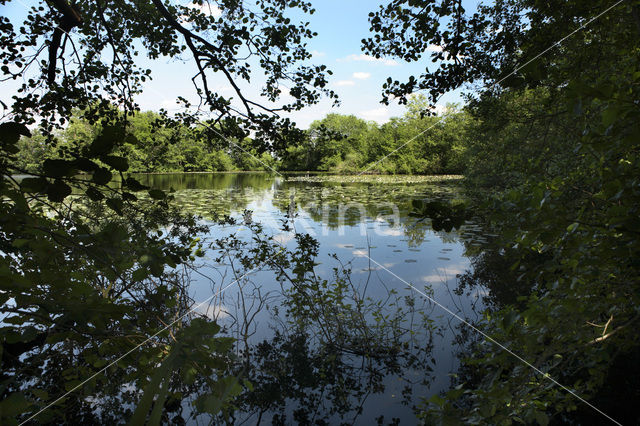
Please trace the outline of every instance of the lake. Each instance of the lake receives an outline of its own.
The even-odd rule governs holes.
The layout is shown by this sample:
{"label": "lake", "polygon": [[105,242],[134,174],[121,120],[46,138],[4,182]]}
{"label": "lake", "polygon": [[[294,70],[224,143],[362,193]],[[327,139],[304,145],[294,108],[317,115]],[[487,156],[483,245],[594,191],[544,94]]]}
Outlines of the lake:
{"label": "lake", "polygon": [[[231,422],[238,424],[344,423],[351,424],[393,423],[414,424],[422,402],[448,388],[458,365],[458,355],[462,349],[460,320],[451,314],[476,321],[482,309],[483,290],[476,288],[471,292],[456,291],[460,275],[471,272],[470,252],[476,252],[486,239],[479,224],[467,218],[453,228],[435,230],[431,220],[416,214],[416,206],[426,202],[455,202],[464,199],[456,177],[389,177],[383,176],[273,175],[261,173],[175,174],[137,176],[143,184],[171,191],[179,207],[200,216],[212,231],[201,239],[205,251],[185,274],[190,282],[190,292],[199,312],[216,319],[224,328],[224,333],[237,339],[236,352],[243,376],[250,384],[238,398]],[[303,288],[281,277],[272,267],[246,268],[233,258],[241,252],[250,257],[265,238],[277,250],[297,251],[296,234],[309,235],[318,242],[313,274],[308,274]],[[230,215],[238,224],[219,224],[215,215]],[[256,237],[256,224],[261,224],[261,237]],[[239,245],[229,247],[232,240]]]}

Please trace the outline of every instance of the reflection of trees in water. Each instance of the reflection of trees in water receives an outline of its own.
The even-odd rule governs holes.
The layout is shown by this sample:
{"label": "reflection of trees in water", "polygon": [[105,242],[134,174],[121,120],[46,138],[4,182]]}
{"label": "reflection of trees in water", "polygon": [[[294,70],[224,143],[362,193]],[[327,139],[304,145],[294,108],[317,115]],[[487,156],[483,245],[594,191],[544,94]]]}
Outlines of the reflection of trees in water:
{"label": "reflection of trees in water", "polygon": [[[32,384],[29,394],[50,402],[97,372],[147,338],[151,330],[159,330],[173,319],[184,314],[191,302],[188,293],[188,273],[182,267],[172,272],[146,281],[135,287],[128,306],[110,307],[107,299],[102,303],[89,295],[77,309],[78,314],[71,316],[59,326],[43,330],[34,340],[43,346],[32,352],[33,347],[13,345],[3,341],[2,379],[5,386],[2,392],[3,400],[11,391]],[[34,420],[39,423],[102,424],[123,424],[130,419],[148,388],[147,379],[157,372],[163,355],[168,351],[180,352],[177,341],[188,353],[174,361],[166,371],[161,371],[168,388],[162,414],[163,421],[182,423],[196,411],[184,408],[183,402],[194,402],[201,396],[216,393],[217,380],[222,378],[230,371],[225,367],[231,359],[222,339],[217,339],[215,323],[201,323],[192,315],[188,315],[168,333],[159,333],[131,354],[107,369],[106,374],[99,374],[79,389],[65,397],[65,406],[52,405]],[[24,401],[13,397],[15,419],[24,421],[35,412]],[[121,314],[122,318],[99,319],[104,312]],[[198,367],[198,374],[185,380],[186,372],[193,369]],[[27,351],[18,358],[13,358],[10,351],[18,350]],[[134,309],[138,320],[132,326],[131,313]],[[78,333],[82,338],[71,339],[72,333]],[[25,337],[36,328],[26,328]],[[207,340],[208,346],[202,346],[202,340]],[[179,288],[177,294],[171,288]]]}
{"label": "reflection of trees in water", "polygon": [[[286,182],[274,192],[273,205],[283,212],[288,211],[292,201],[314,221],[325,225],[333,231],[343,226],[356,226],[362,224],[378,227],[384,233],[386,228],[398,230],[407,238],[411,246],[420,245],[424,240],[426,233],[432,230],[430,221],[415,220],[411,214],[414,209],[415,199],[450,200],[457,196],[457,187],[453,185],[398,184],[330,183],[304,182],[306,183]],[[443,237],[452,241],[456,239],[456,230],[450,231],[451,235],[443,233]]]}
{"label": "reflection of trees in water", "polygon": [[486,217],[473,216],[473,228],[460,234],[460,241],[465,245],[465,255],[470,259],[471,267],[459,277],[458,286],[455,292],[459,294],[481,294],[485,306],[491,311],[496,311],[509,305],[520,306],[519,298],[530,294],[535,287],[542,283],[534,283],[520,279],[526,269],[532,270],[551,260],[548,255],[529,250],[525,251],[517,247],[506,245],[499,236],[505,223],[496,224]]}
{"label": "reflection of trees in water", "polygon": [[[217,411],[215,399],[221,392],[217,379],[239,377],[248,381],[241,386],[230,382],[223,383],[240,393],[217,419],[235,424],[245,419],[292,423],[351,421],[363,415],[362,411],[371,396],[388,391],[390,378],[402,378],[404,402],[414,404],[431,383],[433,336],[437,328],[425,312],[424,299],[400,296],[390,289],[383,299],[371,297],[369,281],[355,283],[351,281],[350,266],[337,263],[333,276],[321,278],[314,273],[317,242],[303,235],[298,235],[296,248],[285,251],[259,232],[257,225],[250,225],[257,239],[242,240],[230,238],[214,243],[213,248],[224,248],[223,255],[212,258],[212,263],[233,265],[225,277],[216,277],[216,291],[253,268],[268,265],[271,276],[242,277],[236,291],[215,301],[200,313],[219,320],[226,328],[225,334],[236,338],[235,358],[228,354],[223,340],[217,339],[213,350],[220,352],[214,367],[207,367],[208,375],[194,368],[203,368],[205,357],[194,361],[196,345],[180,348],[189,352],[190,363],[177,364],[165,374],[168,385],[163,420],[177,422],[206,416]],[[109,384],[77,395],[77,405],[67,404],[68,418],[83,422],[118,422],[130,417],[148,377],[153,377],[159,368],[157,352],[182,340],[181,336],[163,335],[154,340],[153,347],[143,348],[126,369],[109,371]],[[72,373],[82,380],[102,364],[91,365],[99,360],[73,358],[77,347],[67,347],[63,352],[52,346],[46,355],[38,355],[52,365],[42,372],[42,383],[58,395],[64,391],[57,383]],[[150,301],[142,316],[153,325],[144,328],[154,330],[163,325],[161,318],[175,318],[173,310],[185,311],[187,301],[176,308],[162,291],[164,283],[154,279],[144,297]],[[116,353],[123,346],[128,348],[145,336],[122,336],[120,347],[95,349]],[[262,326],[264,315],[271,319],[272,332],[267,336]],[[211,396],[210,406],[205,405],[200,398],[204,393]],[[267,287],[269,282],[276,283],[276,292]],[[406,372],[418,373],[409,380]],[[89,400],[82,395],[98,395]],[[201,268],[191,274],[203,273]],[[185,286],[184,297],[189,293]]]}
{"label": "reflection of trees in water", "polygon": [[[143,183],[155,188],[174,189],[173,195],[178,205],[187,211],[211,219],[224,215],[240,214],[252,203],[258,204],[269,200],[280,213],[289,213],[292,203],[314,221],[335,230],[343,226],[362,226],[390,233],[398,232],[406,237],[410,246],[417,246],[423,243],[426,234],[433,229],[431,221],[416,220],[413,216],[416,200],[430,200],[449,201],[457,197],[459,189],[456,184],[424,184],[418,183],[402,184],[311,182],[291,182],[266,173],[214,174],[162,174],[141,176]],[[456,241],[459,231],[447,229],[445,233],[439,231],[438,236],[446,242]]]}
{"label": "reflection of trees in water", "polygon": [[[269,191],[281,184],[282,179],[271,174],[265,173],[176,173],[174,174],[154,174],[137,176],[142,183],[156,189],[171,190],[177,206],[189,213],[200,215],[208,219],[214,219],[220,216],[235,214],[244,211],[250,203],[264,199]],[[142,192],[141,197],[146,196]]]}
{"label": "reflection of trees in water", "polygon": [[136,175],[140,182],[153,188],[167,190],[173,188],[174,190],[195,189],[222,190],[230,189],[251,188],[260,191],[270,189],[277,179],[274,175],[266,173],[169,173],[167,174],[152,174]]}
{"label": "reflection of trees in water", "polygon": [[[460,233],[460,241],[465,245],[465,255],[470,259],[471,267],[458,277],[456,287],[453,292],[468,299],[475,298],[481,302],[471,315],[457,312],[468,324],[458,322],[454,327],[456,356],[461,361],[455,375],[451,375],[451,387],[446,395],[446,399],[431,399],[430,408],[438,407],[433,411],[426,411],[422,413],[428,423],[437,423],[448,415],[460,417],[460,413],[473,413],[476,395],[472,394],[468,389],[484,389],[480,392],[486,392],[487,384],[511,380],[510,370],[503,368],[500,362],[495,362],[491,369],[479,368],[486,360],[503,356],[508,357],[513,356],[492,345],[479,333],[468,325],[470,325],[493,337],[499,332],[496,328],[508,331],[517,317],[516,310],[523,307],[523,298],[536,291],[536,287],[545,283],[527,281],[521,279],[524,270],[534,270],[550,260],[547,255],[511,246],[505,246],[504,241],[498,236],[501,230],[496,226],[505,226],[503,221],[498,225],[489,218],[473,215],[473,226]],[[457,220],[461,212],[443,205],[438,211],[442,219]],[[519,348],[503,336],[495,338],[502,344],[519,354]],[[531,368],[523,363],[518,369],[528,372]],[[481,414],[490,417],[488,411]],[[484,215],[491,211],[483,210]],[[451,217],[447,218],[447,213],[451,213]],[[445,405],[452,401],[452,406]],[[511,316],[505,312],[513,312]],[[474,212],[468,212],[469,216]]]}
{"label": "reflection of trees in water", "polygon": [[483,295],[483,302],[492,309],[499,309],[509,304],[516,305],[519,297],[528,295],[531,290],[531,284],[517,279],[521,272],[511,268],[519,258],[519,254],[515,253],[513,249],[501,247],[492,242],[484,244],[484,249],[471,258],[472,267],[459,278],[459,287],[455,290],[460,294],[481,291]]}
{"label": "reflection of trees in water", "polygon": [[[239,279],[237,288],[212,304],[209,314],[217,317],[228,333],[237,338],[238,363],[237,371],[251,383],[234,401],[235,410],[226,421],[236,424],[246,420],[270,422],[277,424],[328,422],[352,422],[361,415],[368,396],[385,392],[387,378],[398,377],[402,382],[404,404],[413,404],[416,390],[424,391],[431,381],[433,340],[436,327],[429,315],[432,307],[419,297],[398,295],[394,290],[387,291],[384,297],[369,296],[372,277],[357,283],[352,281],[350,264],[342,264],[335,258],[336,265],[330,279],[319,277],[314,271],[317,242],[306,235],[297,235],[297,246],[293,251],[283,250],[266,237],[260,235],[260,227],[252,223],[253,237],[244,241],[236,239],[221,239],[211,244],[214,262],[226,265],[219,269],[224,280],[217,281],[218,288]],[[258,259],[266,259],[271,273],[257,277],[245,276]],[[409,370],[420,373],[409,379],[406,374]],[[275,280],[278,284],[271,289],[265,287]]]}
{"label": "reflection of trees in water", "polygon": [[[231,423],[263,421],[277,423],[350,422],[359,417],[370,395],[384,393],[389,377],[400,377],[404,382],[404,402],[409,404],[423,396],[431,381],[434,324],[423,312],[424,301],[400,297],[390,290],[384,300],[367,297],[367,284],[356,285],[351,280],[349,265],[338,265],[329,280],[316,276],[314,271],[317,242],[299,235],[296,249],[279,254],[273,241],[260,239],[244,242],[237,239],[220,240],[211,248],[221,250],[213,262],[226,264],[224,283],[240,278],[237,288],[223,298],[212,302],[207,314],[218,319],[228,334],[235,338],[238,360],[231,367],[249,382],[233,403],[235,408],[217,419]],[[216,190],[191,190],[185,193],[185,202],[197,206],[219,203],[215,210],[231,213],[271,195],[266,192],[273,190],[272,204],[286,215],[292,202],[314,220],[335,229],[342,225],[353,226],[368,218],[381,220],[386,226],[400,230],[410,245],[421,245],[427,233],[433,232],[444,241],[465,240],[469,254],[476,250],[474,261],[478,272],[469,272],[460,278],[459,294],[482,290],[492,280],[502,282],[506,294],[510,290],[500,272],[501,251],[478,251],[487,241],[481,228],[462,215],[458,207],[447,208],[457,193],[450,188],[442,192],[439,187],[353,184],[343,185],[313,184],[290,184],[286,182],[263,189],[235,187]],[[250,278],[242,275],[261,259],[266,260],[272,256],[270,277]],[[467,327],[458,327],[454,332],[462,355],[475,339]],[[437,216],[426,220],[416,217],[416,200],[424,200]],[[413,369],[420,372],[418,383],[407,381],[406,372]],[[267,288],[264,283],[275,279],[280,284],[275,288]],[[472,380],[474,372],[462,370],[460,376]],[[198,198],[200,193],[208,198],[204,202]],[[500,299],[506,296],[487,293]]]}

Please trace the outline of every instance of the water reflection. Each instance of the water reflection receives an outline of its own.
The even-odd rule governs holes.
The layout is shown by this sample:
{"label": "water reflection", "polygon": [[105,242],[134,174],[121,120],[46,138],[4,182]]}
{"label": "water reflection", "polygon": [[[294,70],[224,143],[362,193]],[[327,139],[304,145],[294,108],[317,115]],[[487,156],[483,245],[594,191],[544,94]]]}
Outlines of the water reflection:
{"label": "water reflection", "polygon": [[[424,242],[425,233],[432,230],[431,223],[413,219],[412,215],[416,200],[451,200],[461,196],[457,185],[444,182],[435,184],[413,180],[406,182],[390,180],[386,183],[351,182],[347,183],[301,180],[296,176],[286,176],[263,173],[198,173],[192,174],[162,174],[137,176],[141,183],[157,189],[171,190],[178,205],[190,212],[210,219],[218,215],[231,215],[250,209],[261,214],[262,223],[277,229],[279,225],[278,221],[283,214],[296,214],[298,223],[307,232],[313,235],[316,230],[314,224],[321,223],[323,235],[337,229],[343,236],[345,227],[360,226],[362,236],[368,230],[380,235],[408,238],[411,245],[417,246]],[[447,229],[439,237],[453,242],[459,237],[458,232]],[[462,232],[473,232],[473,224],[463,228]],[[275,215],[269,219],[268,214]]]}
{"label": "water reflection", "polygon": [[[432,221],[414,218],[417,201],[456,201],[462,198],[456,185],[421,182],[357,183],[308,181],[264,174],[199,174],[193,175],[145,175],[141,181],[154,188],[175,190],[174,198],[186,210],[200,215],[211,224],[215,213],[236,216],[241,226],[216,226],[204,242],[209,249],[192,271],[192,299],[199,301],[221,292],[201,313],[216,319],[237,342],[237,373],[252,384],[233,402],[238,409],[215,420],[235,424],[322,424],[416,423],[416,408],[422,400],[450,386],[449,374],[457,369],[455,324],[426,299],[387,272],[397,274],[451,310],[467,317],[479,309],[481,292],[455,291],[459,277],[471,268],[466,253],[482,235],[481,228],[465,217],[451,227],[433,228]],[[277,259],[257,272],[246,275],[253,265],[273,255]],[[260,223],[270,238],[261,237],[254,223]],[[248,222],[245,209],[253,212]]]}

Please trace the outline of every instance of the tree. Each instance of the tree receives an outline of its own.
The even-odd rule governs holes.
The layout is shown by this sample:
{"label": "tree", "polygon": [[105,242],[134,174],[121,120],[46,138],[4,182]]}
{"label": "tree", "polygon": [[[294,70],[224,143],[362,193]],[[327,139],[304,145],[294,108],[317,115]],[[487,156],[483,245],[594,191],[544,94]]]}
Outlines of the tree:
{"label": "tree", "polygon": [[[320,170],[335,170],[351,153],[351,159],[358,154],[364,152],[366,148],[366,142],[363,138],[364,134],[374,125],[352,115],[328,114],[324,119],[314,121],[310,126],[310,130],[313,140],[313,149],[318,157],[319,167]],[[356,159],[354,164],[352,164],[353,170],[357,170],[362,164],[362,159]]]}
{"label": "tree", "polygon": [[464,168],[467,134],[472,123],[468,113],[458,110],[455,105],[449,105],[441,117],[424,117],[421,109],[425,104],[425,97],[417,96],[410,101],[406,114],[402,117],[391,118],[389,122],[379,126],[375,123],[362,120],[354,116],[331,114],[321,120],[314,121],[302,142],[289,147],[283,158],[282,167],[286,170],[321,170],[347,174],[363,171],[372,173],[443,174],[461,173]]}
{"label": "tree", "polygon": [[[132,422],[184,421],[180,396],[196,400],[192,414],[218,412],[240,387],[236,375],[229,371],[230,342],[216,336],[220,328],[204,316],[187,315],[191,304],[180,269],[201,253],[196,235],[204,230],[195,219],[173,209],[166,194],[143,186],[129,174],[131,166],[154,170],[162,164],[185,168],[202,155],[194,145],[193,151],[175,151],[176,142],[199,125],[217,129],[217,134],[241,140],[253,129],[263,145],[278,149],[286,138],[299,134],[290,121],[280,119],[277,112],[294,110],[317,101],[322,94],[336,98],[326,87],[327,67],[309,65],[305,40],[315,35],[305,22],[296,23],[287,15],[314,13],[309,2],[268,0],[249,5],[233,0],[212,3],[199,1],[186,6],[163,0],[78,1],[50,0],[29,9],[24,23],[0,16],[0,53],[2,80],[24,81],[10,106],[4,105],[0,134],[0,216],[0,271],[3,323],[0,333],[2,352],[0,422],[10,424],[37,416],[36,421],[85,423],[122,422],[131,417]],[[181,99],[190,112],[173,117],[140,114],[134,98],[153,74],[138,62],[140,55],[155,59],[190,55],[194,62],[193,81],[201,102],[194,106]],[[293,102],[276,107],[245,97],[237,82],[252,79],[251,67],[257,65],[266,76],[265,95],[270,103],[278,100],[283,82],[288,82]],[[211,91],[208,80],[213,73],[221,73],[234,89],[238,104]],[[34,145],[56,152],[36,164],[19,161],[15,154]],[[224,158],[210,159],[213,166],[227,167]],[[13,175],[31,171],[33,176],[20,180]],[[203,113],[211,121],[200,125]],[[28,126],[39,125],[33,136]]]}
{"label": "tree", "polygon": [[407,103],[409,94],[424,90],[433,106],[443,93],[466,83],[477,83],[481,90],[469,96],[469,109],[476,123],[469,139],[470,184],[492,184],[496,195],[483,205],[490,224],[501,229],[499,245],[514,249],[518,255],[511,267],[521,273],[517,278],[534,291],[522,295],[521,305],[500,306],[481,327],[486,334],[517,352],[519,356],[591,402],[589,406],[495,345],[479,344],[471,347],[465,370],[475,374],[462,377],[458,387],[449,392],[446,399],[434,398],[431,402],[431,419],[445,423],[453,417],[471,423],[533,423],[593,421],[593,405],[622,422],[637,423],[637,414],[627,408],[639,390],[624,379],[623,368],[638,352],[638,263],[629,259],[637,259],[640,252],[636,218],[640,203],[636,188],[640,163],[638,159],[638,93],[639,5],[638,1],[546,2],[534,0],[501,1],[479,7],[477,12],[467,17],[461,1],[421,2],[394,0],[369,16],[374,35],[363,41],[364,50],[377,57],[390,54],[414,62],[429,52],[436,65],[402,82],[389,78],[384,87],[383,102],[393,96]]}

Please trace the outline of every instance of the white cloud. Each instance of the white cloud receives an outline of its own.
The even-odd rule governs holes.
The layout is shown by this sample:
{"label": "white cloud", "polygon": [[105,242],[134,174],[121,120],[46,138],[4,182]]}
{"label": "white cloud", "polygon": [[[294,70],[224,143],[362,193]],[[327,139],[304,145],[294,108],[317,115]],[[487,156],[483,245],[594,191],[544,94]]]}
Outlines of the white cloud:
{"label": "white cloud", "polygon": [[363,54],[358,55],[356,54],[352,54],[343,59],[339,59],[339,61],[357,61],[374,62],[381,63],[387,66],[396,66],[400,64],[398,62],[392,59],[378,58],[369,55]]}
{"label": "white cloud", "polygon": [[444,274],[433,274],[429,275],[426,275],[421,277],[422,280],[427,283],[432,284],[441,283],[445,283],[455,278],[455,273],[454,275]]}
{"label": "white cloud", "polygon": [[469,266],[468,263],[462,262],[463,263],[453,264],[447,265],[446,267],[442,267],[434,268],[434,273],[427,275],[422,276],[421,278],[424,282],[433,284],[438,283],[445,283],[456,278],[456,275],[463,274],[467,271]]}
{"label": "white cloud", "polygon": [[210,1],[206,0],[200,5],[195,3],[191,3],[187,4],[187,8],[188,7],[199,10],[203,14],[217,18],[222,15],[222,10],[214,3]]}
{"label": "white cloud", "polygon": [[353,74],[353,78],[360,79],[365,80],[363,79],[368,79],[371,75],[370,73],[366,72],[354,72]]}
{"label": "white cloud", "polygon": [[442,115],[448,111],[450,109],[446,106],[442,105],[435,105],[431,110],[437,114],[435,115]]}
{"label": "white cloud", "polygon": [[314,50],[310,52],[314,57],[322,57],[326,55],[326,53],[320,51]]}
{"label": "white cloud", "polygon": [[[374,121],[381,123],[388,121],[390,114],[389,110],[385,107],[382,107],[373,109],[362,111],[357,114],[365,120]],[[379,234],[382,235],[392,235],[387,233],[393,230],[389,230],[385,231],[380,229]],[[401,233],[398,235],[402,235],[401,231],[398,231]]]}
{"label": "white cloud", "polygon": [[355,85],[355,82],[351,80],[340,80],[335,83],[336,86],[351,86]]}
{"label": "white cloud", "polygon": [[283,232],[272,237],[273,240],[280,245],[284,245],[291,241],[295,238],[295,233],[291,232],[287,232],[287,233]]}

